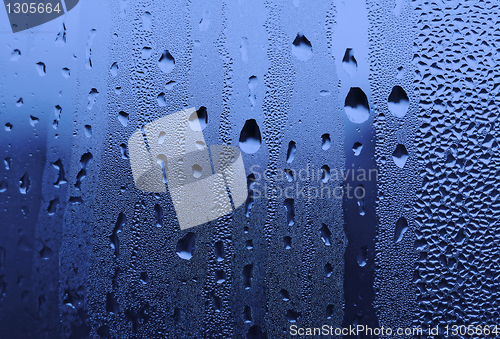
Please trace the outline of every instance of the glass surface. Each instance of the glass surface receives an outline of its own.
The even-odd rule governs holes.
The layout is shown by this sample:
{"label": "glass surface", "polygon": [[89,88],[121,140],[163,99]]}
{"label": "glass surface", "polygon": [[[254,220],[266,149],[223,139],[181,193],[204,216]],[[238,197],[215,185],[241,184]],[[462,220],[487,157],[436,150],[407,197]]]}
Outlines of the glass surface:
{"label": "glass surface", "polygon": [[302,0],[174,1],[65,1],[62,15],[39,17],[18,33],[9,20],[7,1],[0,19],[0,338],[293,338],[297,337],[410,338],[441,338],[496,337],[500,317],[498,223],[499,217],[498,120],[499,5],[494,1],[344,0],[309,2]]}

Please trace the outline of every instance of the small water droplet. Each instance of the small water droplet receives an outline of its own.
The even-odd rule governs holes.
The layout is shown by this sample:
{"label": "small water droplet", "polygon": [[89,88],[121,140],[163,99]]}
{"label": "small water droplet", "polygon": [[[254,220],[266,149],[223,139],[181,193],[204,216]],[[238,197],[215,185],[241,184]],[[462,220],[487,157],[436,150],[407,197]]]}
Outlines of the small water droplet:
{"label": "small water droplet", "polygon": [[188,232],[185,236],[178,240],[178,242],[176,248],[176,252],[178,256],[182,259],[186,260],[190,260],[192,257],[194,253],[195,247],[195,234],[192,232]]}
{"label": "small water droplet", "polygon": [[40,62],[36,63],[36,68],[39,75],[40,76],[45,76],[46,74],[46,67],[44,63],[43,62]]}
{"label": "small water droplet", "polygon": [[296,147],[296,143],[294,141],[290,141],[288,146],[287,155],[287,163],[292,163],[295,158]]}

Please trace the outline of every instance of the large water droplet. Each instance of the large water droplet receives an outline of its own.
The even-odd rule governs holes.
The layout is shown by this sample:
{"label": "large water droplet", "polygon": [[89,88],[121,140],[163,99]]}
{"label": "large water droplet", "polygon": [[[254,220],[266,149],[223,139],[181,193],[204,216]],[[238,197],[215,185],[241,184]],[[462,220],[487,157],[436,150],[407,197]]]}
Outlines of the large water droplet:
{"label": "large water droplet", "polygon": [[408,153],[404,145],[399,143],[392,155],[395,163],[399,168],[403,168],[408,158]]}
{"label": "large water droplet", "polygon": [[173,57],[169,52],[168,50],[165,50],[160,57],[158,62],[158,66],[162,72],[166,74],[171,72],[174,69],[175,65],[175,61]]}
{"label": "large water droplet", "polygon": [[389,96],[388,101],[388,107],[390,111],[394,115],[399,118],[403,118],[405,115],[409,107],[409,99],[406,93],[402,87],[398,86],[394,86]]}
{"label": "large water droplet", "polygon": [[310,42],[305,36],[298,33],[292,45],[292,54],[298,59],[302,61],[306,61],[310,59],[311,58],[313,54],[312,50],[312,46]]}
{"label": "large water droplet", "polygon": [[242,129],[239,140],[239,145],[240,149],[246,153],[251,154],[256,152],[260,149],[261,143],[261,135],[259,127],[254,119],[248,119],[245,123]]}
{"label": "large water droplet", "polygon": [[368,120],[370,111],[369,107],[368,100],[364,92],[358,87],[352,87],[349,92],[345,100],[345,105],[344,107],[346,114],[350,121],[360,124]]}
{"label": "large water droplet", "polygon": [[204,129],[207,127],[208,123],[208,115],[206,107],[202,106],[197,110],[197,111],[193,112],[189,118],[189,124],[191,129],[195,131],[199,131]]}

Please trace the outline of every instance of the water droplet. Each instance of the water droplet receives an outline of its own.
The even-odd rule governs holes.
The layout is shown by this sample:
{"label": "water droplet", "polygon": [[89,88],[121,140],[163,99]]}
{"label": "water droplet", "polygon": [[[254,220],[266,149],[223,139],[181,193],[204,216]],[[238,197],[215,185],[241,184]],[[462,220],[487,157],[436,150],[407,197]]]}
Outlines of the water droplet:
{"label": "water droplet", "polygon": [[4,159],[4,165],[6,170],[9,170],[11,166],[12,160],[12,158],[8,157]]}
{"label": "water droplet", "polygon": [[361,267],[362,267],[366,266],[367,262],[368,254],[368,250],[367,246],[362,246],[364,247],[361,247],[358,253],[357,260],[358,265]]}
{"label": "water droplet", "polygon": [[129,114],[123,111],[120,111],[118,115],[118,119],[123,126],[123,127],[127,127],[129,119]]}
{"label": "water droplet", "polygon": [[247,240],[245,246],[248,250],[254,249],[253,248],[253,242],[250,238],[250,240]]}
{"label": "water droplet", "polygon": [[19,182],[19,189],[21,194],[27,194],[30,188],[30,184],[31,182],[28,173],[26,172],[21,178]]}
{"label": "water droplet", "polygon": [[258,82],[257,78],[256,76],[252,76],[250,77],[249,78],[248,85],[250,92],[249,97],[251,104],[252,107],[255,106],[256,102],[256,90]]}
{"label": "water droplet", "polygon": [[5,130],[7,131],[11,131],[13,127],[14,126],[10,123],[6,123],[5,126]]}
{"label": "water droplet", "polygon": [[39,121],[39,119],[38,118],[33,116],[34,115],[30,115],[30,125],[34,127]]}
{"label": "water droplet", "polygon": [[216,270],[215,275],[215,279],[217,284],[221,284],[225,281],[226,277],[225,272],[222,270]]}
{"label": "water droplet", "polygon": [[306,61],[310,59],[311,58],[313,54],[312,50],[312,46],[310,42],[305,36],[298,33],[292,44],[292,54],[298,59],[302,61]]}
{"label": "water droplet", "polygon": [[283,238],[283,242],[285,249],[289,250],[289,249],[293,248],[291,246],[292,242],[292,238],[289,236],[284,236]]}
{"label": "water droplet", "polygon": [[66,68],[62,68],[61,72],[64,78],[69,78],[70,76],[70,69],[65,67]]}
{"label": "water droplet", "polygon": [[215,256],[217,261],[219,262],[224,260],[224,249],[223,242],[221,241],[217,241],[215,244]]}
{"label": "water droplet", "polygon": [[90,111],[92,109],[94,104],[96,103],[97,97],[99,94],[99,93],[96,88],[92,88],[90,92],[89,91],[88,99],[88,103],[87,107]]}
{"label": "water droplet", "polygon": [[329,263],[327,263],[324,267],[324,273],[326,277],[330,277],[333,272],[333,268],[331,264]]}
{"label": "water droplet", "polygon": [[331,246],[332,240],[332,234],[327,225],[323,223],[320,229],[321,238],[325,245],[327,246]]}
{"label": "water droplet", "polygon": [[290,198],[286,198],[288,199],[285,199],[284,203],[287,213],[287,223],[290,227],[291,226],[294,224],[295,213],[294,206],[294,199]]}
{"label": "water droplet", "polygon": [[330,134],[323,134],[321,138],[322,138],[322,149],[324,150],[328,150],[330,148],[331,144]]}
{"label": "water droplet", "polygon": [[67,179],[65,177],[65,173],[62,161],[60,160],[62,159],[59,159],[53,163],[52,164],[52,165],[58,172],[57,180],[54,182],[54,186],[59,189],[60,185],[67,183]]}
{"label": "water droplet", "polygon": [[350,77],[354,77],[355,74],[357,69],[357,62],[354,56],[354,54],[352,48],[347,48],[344,55],[342,62],[343,69],[348,73]]}
{"label": "water droplet", "polygon": [[50,248],[45,245],[44,245],[42,249],[39,253],[42,259],[46,260],[50,260],[53,256],[53,252],[51,248]]}
{"label": "water droplet", "polygon": [[141,53],[141,57],[142,59],[146,59],[150,58],[153,53],[153,49],[150,47],[146,46],[142,48]]}
{"label": "water droplet", "polygon": [[118,71],[119,67],[117,62],[114,62],[111,67],[110,70],[110,72],[112,76],[116,76],[118,73]]}
{"label": "water droplet", "polygon": [[250,289],[251,287],[251,282],[253,278],[253,264],[249,264],[245,266],[243,270],[243,280],[245,289]]}
{"label": "water droplet", "polygon": [[77,176],[77,180],[75,184],[75,188],[80,189],[81,187],[82,180],[86,177],[86,169],[88,164],[93,157],[91,153],[87,152],[88,153],[83,154],[80,161],[81,170],[79,172]]}
{"label": "water droplet", "polygon": [[406,93],[402,87],[398,86],[394,86],[389,96],[388,101],[388,107],[390,111],[394,115],[399,118],[403,118],[407,112],[409,105],[409,99]]}
{"label": "water droplet", "polygon": [[261,135],[259,127],[254,119],[248,119],[245,123],[241,131],[239,141],[239,146],[242,151],[249,154],[253,154],[259,150],[261,145]]}
{"label": "water droplet", "polygon": [[192,257],[194,253],[195,247],[195,234],[192,232],[188,232],[185,236],[178,240],[178,242],[176,248],[176,252],[178,256],[182,259],[186,260],[190,260]]}
{"label": "water droplet", "polygon": [[145,272],[141,272],[140,277],[140,282],[144,285],[148,283],[150,279],[149,278],[147,273]]}
{"label": "water droplet", "polygon": [[16,61],[20,58],[21,54],[20,50],[18,49],[14,49],[12,53],[11,52],[11,56],[10,60],[12,61]]}
{"label": "water droplet", "polygon": [[8,185],[6,180],[5,179],[0,182],[0,193],[1,193],[5,192],[8,188]]}
{"label": "water droplet", "polygon": [[59,47],[63,47],[66,43],[66,29],[64,21],[62,24],[62,28],[61,29],[57,35],[55,41],[55,45]]}
{"label": "water droplet", "polygon": [[188,121],[189,121],[190,128],[195,131],[199,131],[204,129],[207,127],[208,123],[208,115],[206,107],[202,106],[199,109],[191,114]]}
{"label": "water droplet", "polygon": [[152,22],[152,17],[151,13],[146,11],[146,12],[143,13],[142,18],[142,28],[147,31],[151,30]]}
{"label": "water droplet", "polygon": [[288,146],[287,155],[287,163],[292,163],[295,158],[296,147],[296,143],[294,141],[290,141]]}
{"label": "water droplet", "polygon": [[84,131],[87,138],[90,138],[92,135],[92,129],[91,125],[85,125],[84,127]]}
{"label": "water droplet", "polygon": [[159,204],[155,204],[154,209],[155,218],[156,222],[156,226],[158,227],[162,227],[163,210]]}
{"label": "water droplet", "polygon": [[202,167],[199,165],[198,164],[194,164],[192,167],[193,175],[194,178],[200,178],[202,174]]}
{"label": "water droplet", "polygon": [[301,313],[293,310],[288,310],[285,315],[286,320],[292,323],[295,323],[301,315]]}
{"label": "water droplet", "polygon": [[250,307],[246,305],[244,308],[243,316],[245,323],[249,323],[252,322],[251,309]]}
{"label": "water droplet", "polygon": [[321,177],[321,179],[323,183],[327,183],[329,181],[330,177],[330,169],[328,165],[323,165],[321,168],[322,172]]}
{"label": "water droplet", "polygon": [[128,159],[127,146],[125,143],[121,143],[123,144],[120,144],[120,148],[121,156],[122,159]]}
{"label": "water droplet", "polygon": [[122,232],[123,228],[127,221],[127,219],[126,215],[122,212],[120,212],[111,235],[109,238],[110,242],[110,246],[113,251],[115,257],[118,257],[120,252],[120,248],[119,247],[120,243],[119,234]]}
{"label": "water droplet", "polygon": [[60,202],[59,198],[55,197],[57,198],[55,198],[51,200],[47,209],[49,215],[54,215],[57,211],[57,207],[59,206]]}
{"label": "water droplet", "polygon": [[363,146],[361,143],[357,142],[355,142],[352,148],[353,152],[355,156],[359,156],[362,150]]}
{"label": "water droplet", "polygon": [[365,122],[369,117],[369,107],[368,100],[364,92],[360,88],[356,87],[352,87],[349,92],[345,100],[345,105],[344,107],[346,114],[350,121],[359,124]]}
{"label": "water droplet", "polygon": [[285,289],[281,289],[280,292],[281,297],[283,301],[288,301],[290,300],[290,296],[288,291]]}
{"label": "water droplet", "polygon": [[171,72],[174,69],[175,65],[175,60],[168,50],[165,50],[162,54],[158,61],[158,66],[163,73],[167,74]]}
{"label": "water droplet", "polygon": [[178,82],[172,80],[166,83],[168,84],[165,85],[165,89],[167,90],[171,90],[177,83]]}
{"label": "water droplet", "polygon": [[407,151],[404,145],[402,144],[398,144],[395,150],[392,155],[395,163],[399,168],[403,168],[409,156]]}
{"label": "water droplet", "polygon": [[36,68],[39,75],[40,76],[45,76],[46,72],[46,67],[44,63],[43,62],[40,62],[36,63]]}
{"label": "water droplet", "polygon": [[158,96],[157,98],[157,102],[160,107],[164,107],[166,106],[165,93],[161,92]]}
{"label": "water droplet", "polygon": [[394,242],[396,243],[400,242],[403,238],[405,233],[408,229],[408,223],[406,219],[407,218],[401,217],[397,220],[394,236]]}

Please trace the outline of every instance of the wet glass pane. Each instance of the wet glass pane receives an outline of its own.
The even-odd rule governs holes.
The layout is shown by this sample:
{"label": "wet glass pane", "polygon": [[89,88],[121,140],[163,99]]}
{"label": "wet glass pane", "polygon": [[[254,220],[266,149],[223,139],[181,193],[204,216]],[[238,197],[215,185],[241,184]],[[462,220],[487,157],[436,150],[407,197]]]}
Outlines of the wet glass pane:
{"label": "wet glass pane", "polygon": [[492,1],[331,0],[311,3],[303,0],[235,1],[42,1],[32,4],[5,0],[0,22],[0,338],[292,338],[296,337],[411,338],[437,338],[496,337],[499,318],[498,177],[498,31],[499,4]]}

